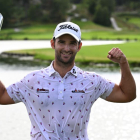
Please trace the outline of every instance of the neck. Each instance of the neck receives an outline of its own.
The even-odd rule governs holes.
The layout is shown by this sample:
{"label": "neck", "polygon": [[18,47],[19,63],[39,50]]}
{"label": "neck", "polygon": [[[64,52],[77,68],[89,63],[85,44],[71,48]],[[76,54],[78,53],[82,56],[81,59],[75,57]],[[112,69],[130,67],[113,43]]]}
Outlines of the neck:
{"label": "neck", "polygon": [[62,78],[66,75],[66,73],[72,69],[74,65],[74,63],[70,64],[64,64],[60,62],[54,61],[53,66],[55,70],[59,73]]}

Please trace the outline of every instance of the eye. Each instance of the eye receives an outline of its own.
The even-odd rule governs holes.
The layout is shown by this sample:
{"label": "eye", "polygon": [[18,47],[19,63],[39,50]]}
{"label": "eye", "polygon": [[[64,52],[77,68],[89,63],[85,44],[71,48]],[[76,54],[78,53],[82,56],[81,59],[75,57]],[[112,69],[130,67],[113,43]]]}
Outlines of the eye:
{"label": "eye", "polygon": [[74,41],[69,44],[73,45],[77,45],[77,42]]}
{"label": "eye", "polygon": [[62,40],[57,41],[61,44],[62,44],[66,43]]}

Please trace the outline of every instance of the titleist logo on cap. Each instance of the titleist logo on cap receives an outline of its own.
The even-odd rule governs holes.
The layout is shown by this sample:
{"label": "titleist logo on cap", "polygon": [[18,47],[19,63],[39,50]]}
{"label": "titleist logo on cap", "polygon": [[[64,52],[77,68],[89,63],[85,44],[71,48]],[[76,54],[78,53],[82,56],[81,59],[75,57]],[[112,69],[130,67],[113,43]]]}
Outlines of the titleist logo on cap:
{"label": "titleist logo on cap", "polygon": [[59,31],[63,29],[70,29],[75,31],[78,32],[78,29],[75,28],[68,24],[63,24],[65,25],[58,26],[61,28],[57,31]]}

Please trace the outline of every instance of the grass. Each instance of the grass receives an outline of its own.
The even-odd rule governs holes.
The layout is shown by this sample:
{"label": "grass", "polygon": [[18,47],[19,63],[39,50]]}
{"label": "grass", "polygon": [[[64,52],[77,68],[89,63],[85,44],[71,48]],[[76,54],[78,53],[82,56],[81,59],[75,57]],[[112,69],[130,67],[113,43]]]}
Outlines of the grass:
{"label": "grass", "polygon": [[[84,22],[74,20],[72,21],[76,23],[80,26],[82,33],[82,39],[85,40],[89,40],[94,39],[94,40],[98,39],[105,40],[140,40],[140,30],[127,30],[124,24],[124,30],[120,31],[121,32],[116,31],[111,27],[106,27],[98,25],[90,21]],[[3,39],[11,40],[9,39],[18,40],[22,40],[26,39],[33,40],[44,40],[48,39],[50,40],[52,38],[54,30],[57,24],[45,24],[47,25],[41,24],[35,24],[33,25],[22,27],[20,31],[19,32],[15,32],[14,29],[2,29],[0,33],[0,37],[1,41]],[[137,25],[139,21],[134,19],[133,17],[133,22],[136,22]]]}
{"label": "grass", "polygon": [[136,24],[139,28],[140,26],[140,18],[136,17],[135,18],[131,18],[127,21],[134,24]]}
{"label": "grass", "polygon": [[54,29],[56,26],[56,24],[49,24],[45,25],[43,24],[39,24],[37,25],[33,25],[25,27],[20,28],[20,31],[19,32],[15,32],[14,29],[2,29],[0,33],[0,39],[10,39],[19,40],[28,39],[32,40],[32,39],[36,40],[41,39],[51,39],[53,34]]}
{"label": "grass", "polygon": [[129,43],[121,44],[105,45],[93,46],[83,47],[81,51],[77,56],[77,60],[81,61],[84,60],[90,61],[105,62],[110,62],[110,61],[107,57],[108,51],[114,47],[117,47],[121,49],[126,56],[129,62],[140,62],[140,57],[139,53],[140,49],[139,44],[140,42],[127,42]]}
{"label": "grass", "polygon": [[132,24],[136,25],[139,29],[140,27],[140,18],[137,16],[133,16],[129,15],[131,16],[128,15],[126,16],[121,16],[121,19],[126,22]]}
{"label": "grass", "polygon": [[[122,44],[104,45],[90,46],[82,47],[82,48],[77,54],[76,58],[76,62],[80,62],[84,64],[92,62],[97,63],[111,63],[111,62],[107,57],[108,51],[112,49],[113,47],[117,47],[121,49],[126,56],[130,64],[139,64],[140,62],[140,56],[139,51],[140,53],[140,48],[139,46],[140,42],[138,41],[136,42],[132,41],[134,42],[129,42]],[[43,49],[25,50],[18,50],[13,52],[16,53],[20,53],[34,55],[35,60],[36,59],[43,60],[53,60],[54,58],[54,50],[49,48],[45,48],[47,49]]]}
{"label": "grass", "polygon": [[[109,45],[91,46],[83,47],[78,53],[76,57],[76,61],[79,62],[84,63],[95,62],[102,63],[102,62],[106,63],[110,63],[111,61],[106,58],[108,51],[113,47],[119,47],[124,53],[127,57],[128,61],[132,64],[136,63],[140,65],[140,54],[139,56],[140,48],[139,46],[140,42],[140,18],[136,17],[128,17],[122,16],[117,18],[118,25],[124,30],[120,31],[116,31],[111,27],[106,27],[98,25],[90,21],[84,22],[79,21],[77,20],[72,20],[80,26],[82,33],[82,40],[133,40],[137,40],[137,42],[135,42],[129,41],[128,43],[115,45]],[[22,27],[20,31],[15,33],[14,29],[8,28],[10,29],[2,29],[0,33],[0,39],[10,39],[21,40],[25,39],[34,40],[49,40],[52,38],[54,30],[57,24],[32,24],[34,25],[26,26]],[[30,54],[34,55],[35,60],[36,59],[43,60],[53,60],[54,58],[54,50],[50,49],[37,49],[33,50],[29,50],[15,51],[13,52]]]}
{"label": "grass", "polygon": [[132,32],[129,31],[129,32],[122,31],[118,32],[111,30],[113,31],[107,31],[109,32],[105,31],[98,31],[94,30],[96,31],[83,32],[82,34],[82,38],[85,39],[99,39],[104,40],[102,39],[109,40],[140,40],[140,33],[136,33]]}

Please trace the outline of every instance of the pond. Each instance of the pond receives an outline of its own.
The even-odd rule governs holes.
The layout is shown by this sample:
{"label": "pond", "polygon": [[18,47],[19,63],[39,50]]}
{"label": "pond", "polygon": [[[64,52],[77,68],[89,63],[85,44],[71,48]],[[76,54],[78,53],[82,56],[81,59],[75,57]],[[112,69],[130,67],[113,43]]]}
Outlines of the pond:
{"label": "pond", "polygon": [[[140,92],[140,73],[138,72],[133,72],[133,75],[135,79],[137,87],[137,98],[133,101],[129,103],[112,103],[99,99],[97,101],[93,106],[91,111],[90,120],[88,128],[88,132],[89,138],[91,140],[139,140],[140,138],[140,98],[139,94]],[[26,109],[23,103],[17,103],[19,104],[9,105],[5,105],[7,106],[0,105],[0,139],[5,140],[30,140],[30,123]],[[22,78],[28,73],[34,70],[37,70],[42,68],[42,66],[36,66],[32,67],[20,65],[14,65],[0,64],[0,78],[3,83],[7,86],[18,80]],[[120,73],[119,69],[111,71],[110,70],[100,69],[96,69],[88,68],[88,70],[97,72],[99,74],[108,79],[112,80],[114,82],[119,83],[120,79]]]}

